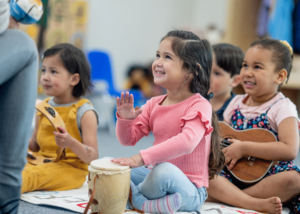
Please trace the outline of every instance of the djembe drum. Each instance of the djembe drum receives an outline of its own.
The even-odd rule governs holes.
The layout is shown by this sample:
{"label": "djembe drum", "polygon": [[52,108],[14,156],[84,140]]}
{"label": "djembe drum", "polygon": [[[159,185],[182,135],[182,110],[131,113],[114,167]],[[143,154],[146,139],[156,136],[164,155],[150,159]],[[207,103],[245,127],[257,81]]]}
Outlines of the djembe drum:
{"label": "djembe drum", "polygon": [[130,174],[131,168],[128,166],[123,166],[119,164],[113,162],[109,159],[98,159],[91,162],[89,168],[88,185],[89,189],[88,193],[90,198],[88,205],[84,213],[86,213],[91,204],[92,213],[111,214],[123,214],[125,210],[128,199],[130,188]]}

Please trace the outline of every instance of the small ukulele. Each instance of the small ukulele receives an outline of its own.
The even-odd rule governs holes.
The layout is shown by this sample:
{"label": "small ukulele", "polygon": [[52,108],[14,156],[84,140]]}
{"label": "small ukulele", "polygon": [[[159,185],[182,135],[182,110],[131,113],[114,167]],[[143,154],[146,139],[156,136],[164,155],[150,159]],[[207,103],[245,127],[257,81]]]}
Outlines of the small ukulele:
{"label": "small ukulele", "polygon": [[[275,164],[275,162],[257,158],[249,156],[243,157],[239,160],[237,162],[233,168],[229,170],[233,176],[241,182],[251,184],[257,182],[263,178],[271,167]],[[236,130],[224,122],[219,122],[219,126],[220,132],[219,134],[221,138],[221,144],[224,148],[232,144],[226,139],[236,139],[242,141],[265,142],[272,142],[277,141],[276,137],[272,132],[265,129],[259,128],[252,129],[246,130]]]}
{"label": "small ukulele", "polygon": [[[65,123],[64,122],[60,116],[55,110],[54,108],[47,103],[41,100],[36,100],[36,109],[44,115],[50,122],[53,126],[55,130],[55,131],[60,132],[57,128],[58,127],[62,127],[66,129]],[[65,157],[65,150],[61,148],[58,148],[56,152],[58,157],[54,158],[49,158],[39,155],[39,154],[28,149],[27,156],[27,161],[32,164],[35,165],[39,165],[45,163],[52,162],[56,162],[61,159]]]}

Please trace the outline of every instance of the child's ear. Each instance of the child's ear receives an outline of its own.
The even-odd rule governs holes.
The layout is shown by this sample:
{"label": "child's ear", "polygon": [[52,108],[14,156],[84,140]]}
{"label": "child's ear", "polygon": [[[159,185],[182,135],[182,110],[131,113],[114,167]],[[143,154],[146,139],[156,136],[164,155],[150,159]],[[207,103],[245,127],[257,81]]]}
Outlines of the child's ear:
{"label": "child's ear", "polygon": [[277,74],[276,81],[275,81],[277,85],[279,85],[283,83],[287,77],[287,73],[286,69],[281,69]]}
{"label": "child's ear", "polygon": [[241,79],[240,75],[234,75],[234,76],[230,78],[232,78],[232,82],[231,82],[230,86],[234,88],[235,87],[239,85],[241,80]]}
{"label": "child's ear", "polygon": [[78,73],[76,73],[72,75],[71,80],[71,85],[73,86],[77,85],[80,81],[80,77]]}

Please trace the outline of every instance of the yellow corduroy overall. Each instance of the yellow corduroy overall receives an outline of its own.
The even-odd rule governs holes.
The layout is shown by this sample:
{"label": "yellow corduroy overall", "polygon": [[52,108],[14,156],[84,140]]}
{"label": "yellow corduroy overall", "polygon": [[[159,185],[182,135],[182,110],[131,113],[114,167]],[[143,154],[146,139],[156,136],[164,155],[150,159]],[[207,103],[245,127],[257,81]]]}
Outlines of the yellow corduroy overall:
{"label": "yellow corduroy overall", "polygon": [[[35,190],[54,191],[67,190],[81,187],[85,181],[88,173],[88,165],[82,161],[68,148],[65,149],[66,154],[66,158],[55,163],[52,162],[39,165],[34,165],[27,163],[22,173],[22,193],[26,192],[30,192]],[[55,141],[54,129],[49,120],[45,116],[40,113],[36,113],[39,117],[37,135],[37,141],[40,148],[38,153],[43,156],[55,158],[58,147]],[[55,107],[55,109],[60,115],[66,125],[67,131],[71,136],[81,142],[82,142],[81,136],[76,121],[77,111],[80,106],[87,102],[91,104],[87,99],[82,99],[70,106],[65,107]],[[47,103],[50,98],[44,99]]]}

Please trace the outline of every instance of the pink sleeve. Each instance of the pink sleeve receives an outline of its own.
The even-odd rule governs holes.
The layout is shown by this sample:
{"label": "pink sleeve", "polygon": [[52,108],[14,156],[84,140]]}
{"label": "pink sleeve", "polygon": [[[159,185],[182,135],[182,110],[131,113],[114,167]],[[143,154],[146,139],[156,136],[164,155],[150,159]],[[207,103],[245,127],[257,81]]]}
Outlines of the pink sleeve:
{"label": "pink sleeve", "polygon": [[286,98],[284,99],[276,105],[273,106],[272,112],[276,112],[275,119],[276,126],[279,127],[279,124],[285,119],[289,117],[294,117],[297,119],[298,123],[298,129],[300,128],[300,124],[296,107],[294,103],[289,100],[291,99]]}
{"label": "pink sleeve", "polygon": [[142,137],[146,136],[150,133],[149,118],[149,107],[150,101],[146,101],[148,102],[142,107],[143,111],[137,118],[133,120],[129,120],[120,118],[117,113],[116,134],[117,138],[120,143],[121,144],[125,146],[134,146]]}
{"label": "pink sleeve", "polygon": [[227,122],[225,123],[231,124],[231,117],[233,113],[233,111],[237,108],[241,98],[241,95],[236,95],[231,101],[228,105],[223,114],[224,122]]}
{"label": "pink sleeve", "polygon": [[157,145],[151,147],[145,150],[141,150],[140,153],[143,159],[146,166],[153,164],[162,162],[173,159],[192,152],[200,142],[203,137],[210,134],[213,130],[211,123],[211,117],[212,113],[211,106],[207,106],[210,108],[200,112],[199,108],[195,108],[187,113],[187,115],[181,118],[180,126],[182,127],[182,132],[175,136]]}

